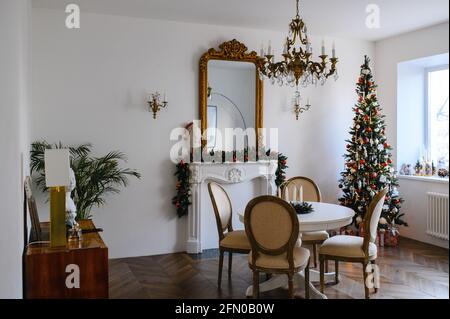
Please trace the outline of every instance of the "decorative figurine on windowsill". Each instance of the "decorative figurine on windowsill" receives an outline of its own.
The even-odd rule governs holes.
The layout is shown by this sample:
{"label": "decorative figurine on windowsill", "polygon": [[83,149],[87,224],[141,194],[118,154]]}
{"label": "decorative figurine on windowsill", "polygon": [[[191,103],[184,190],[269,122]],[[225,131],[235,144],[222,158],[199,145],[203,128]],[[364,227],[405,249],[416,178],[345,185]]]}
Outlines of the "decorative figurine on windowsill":
{"label": "decorative figurine on windowsill", "polygon": [[72,191],[76,188],[76,180],[75,175],[72,169],[70,171],[70,183],[67,187],[66,192],[66,224],[69,228],[69,241],[75,241],[81,239],[81,229],[79,225],[76,221],[77,211],[76,206],[71,196]]}
{"label": "decorative figurine on windowsill", "polygon": [[400,171],[400,175],[404,175],[408,176],[413,175],[413,173],[412,169],[411,164],[406,164],[406,163],[402,165]]}

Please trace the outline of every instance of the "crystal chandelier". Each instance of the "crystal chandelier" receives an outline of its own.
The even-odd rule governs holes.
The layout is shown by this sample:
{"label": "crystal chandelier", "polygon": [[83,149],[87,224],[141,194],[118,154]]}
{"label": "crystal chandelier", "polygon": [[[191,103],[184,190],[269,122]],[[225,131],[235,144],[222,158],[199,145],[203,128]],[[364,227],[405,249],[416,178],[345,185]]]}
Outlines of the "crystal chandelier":
{"label": "crystal chandelier", "polygon": [[274,54],[270,42],[266,53],[263,46],[261,49],[261,57],[258,59],[257,64],[261,79],[268,78],[272,84],[278,83],[280,86],[287,85],[294,87],[299,85],[306,87],[311,84],[315,84],[320,83],[322,86],[330,76],[334,76],[335,81],[338,77],[336,66],[338,61],[334,44],[332,50],[332,57],[328,59],[328,55],[326,55],[324,42],[322,42],[322,51],[320,56],[321,62],[315,62],[311,60],[313,50],[307,34],[307,27],[299,15],[299,0],[297,0],[297,13],[295,17],[291,22],[289,26],[289,34],[286,40],[282,56],[285,59],[277,63],[274,58]]}

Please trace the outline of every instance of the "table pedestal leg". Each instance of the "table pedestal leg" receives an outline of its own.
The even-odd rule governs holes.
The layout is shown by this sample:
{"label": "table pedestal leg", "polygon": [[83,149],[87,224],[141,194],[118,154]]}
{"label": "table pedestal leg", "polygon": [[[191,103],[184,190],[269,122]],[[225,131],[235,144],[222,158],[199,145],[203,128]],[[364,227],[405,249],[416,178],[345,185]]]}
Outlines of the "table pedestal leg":
{"label": "table pedestal leg", "polygon": [[[288,279],[287,275],[275,275],[270,279],[261,283],[259,287],[261,293],[281,288],[288,289]],[[309,286],[311,299],[327,299],[326,295],[319,292],[311,282],[320,282],[320,273],[315,270],[310,270],[310,281]],[[294,289],[301,289],[303,292],[305,285],[304,272],[303,271],[294,275]],[[325,282],[333,281],[334,283],[335,275],[333,271],[329,273],[325,273]],[[246,293],[247,298],[253,296],[253,286],[248,286]]]}

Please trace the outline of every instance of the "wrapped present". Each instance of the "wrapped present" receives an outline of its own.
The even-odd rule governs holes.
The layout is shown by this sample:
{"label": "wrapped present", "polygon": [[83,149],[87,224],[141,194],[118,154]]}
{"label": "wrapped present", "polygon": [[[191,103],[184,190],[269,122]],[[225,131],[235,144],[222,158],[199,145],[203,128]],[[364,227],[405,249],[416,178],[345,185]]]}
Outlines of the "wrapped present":
{"label": "wrapped present", "polygon": [[340,235],[346,235],[353,236],[357,235],[355,230],[354,228],[350,226],[345,226],[347,227],[342,227],[339,232]]}
{"label": "wrapped present", "polygon": [[396,225],[392,225],[385,231],[384,236],[384,245],[388,247],[397,247],[399,242],[399,231],[397,226]]}

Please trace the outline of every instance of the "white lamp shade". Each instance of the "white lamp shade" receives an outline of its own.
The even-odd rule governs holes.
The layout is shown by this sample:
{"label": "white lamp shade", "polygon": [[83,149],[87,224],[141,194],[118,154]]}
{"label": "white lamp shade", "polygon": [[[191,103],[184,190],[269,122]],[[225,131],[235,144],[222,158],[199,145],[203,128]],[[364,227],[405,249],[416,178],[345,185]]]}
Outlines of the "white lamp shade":
{"label": "white lamp shade", "polygon": [[69,149],[47,149],[44,156],[45,162],[45,167],[46,187],[57,187],[68,186],[70,183],[70,168]]}

